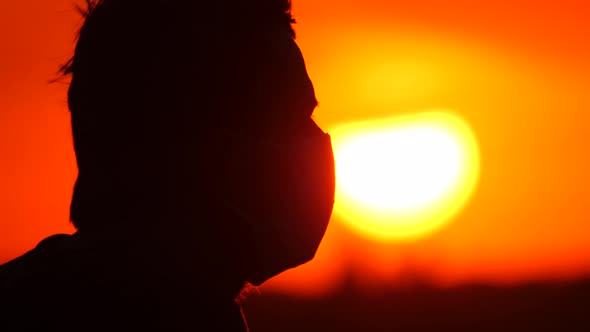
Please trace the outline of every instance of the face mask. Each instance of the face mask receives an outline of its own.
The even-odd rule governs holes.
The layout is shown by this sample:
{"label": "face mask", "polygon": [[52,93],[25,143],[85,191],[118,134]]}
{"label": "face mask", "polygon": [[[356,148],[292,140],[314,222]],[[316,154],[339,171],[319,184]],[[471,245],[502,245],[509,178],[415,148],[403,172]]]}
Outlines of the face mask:
{"label": "face mask", "polygon": [[312,259],[325,233],[332,211],[334,201],[335,181],[334,159],[330,136],[322,131],[310,118],[304,131],[309,134],[285,143],[268,142],[259,140],[246,141],[236,138],[224,154],[218,189],[219,198],[223,206],[229,210],[244,223],[249,233],[243,236],[248,240],[254,267],[246,277],[252,284],[260,284],[271,277]]}

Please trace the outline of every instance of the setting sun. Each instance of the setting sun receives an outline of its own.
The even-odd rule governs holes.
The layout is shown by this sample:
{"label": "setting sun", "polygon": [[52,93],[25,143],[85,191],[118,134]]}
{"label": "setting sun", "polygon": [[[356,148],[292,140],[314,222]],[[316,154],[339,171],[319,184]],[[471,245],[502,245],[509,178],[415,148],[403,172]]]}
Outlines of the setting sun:
{"label": "setting sun", "polygon": [[336,159],[337,192],[335,210],[342,215],[348,224],[361,231],[381,238],[411,239],[428,234],[440,228],[465,204],[475,186],[479,171],[479,156],[475,137],[467,125],[459,118],[444,112],[430,112],[371,122],[365,122],[341,127],[332,132]]}

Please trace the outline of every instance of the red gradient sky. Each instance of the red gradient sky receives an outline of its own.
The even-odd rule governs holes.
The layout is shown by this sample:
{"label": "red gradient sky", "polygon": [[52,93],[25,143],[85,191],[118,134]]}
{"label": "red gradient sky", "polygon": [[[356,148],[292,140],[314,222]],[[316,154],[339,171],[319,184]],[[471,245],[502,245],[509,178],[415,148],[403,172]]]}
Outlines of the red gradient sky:
{"label": "red gradient sky", "polygon": [[[315,115],[317,122],[329,132],[341,124],[449,107],[471,125],[479,142],[482,161],[481,179],[470,203],[445,229],[423,239],[405,244],[379,241],[354,233],[335,216],[314,261],[280,275],[265,285],[268,289],[297,294],[321,294],[336,288],[345,275],[370,288],[397,284],[412,277],[445,285],[472,282],[506,283],[577,277],[590,273],[590,98],[590,5],[581,0],[548,1],[502,0],[483,2],[460,0],[424,0],[408,1],[294,0],[297,33],[320,103]],[[79,18],[72,8],[73,0],[0,2],[0,263],[19,255],[50,234],[74,231],[68,222],[68,207],[76,171],[72,147],[64,84],[49,84],[57,69],[70,55]]]}

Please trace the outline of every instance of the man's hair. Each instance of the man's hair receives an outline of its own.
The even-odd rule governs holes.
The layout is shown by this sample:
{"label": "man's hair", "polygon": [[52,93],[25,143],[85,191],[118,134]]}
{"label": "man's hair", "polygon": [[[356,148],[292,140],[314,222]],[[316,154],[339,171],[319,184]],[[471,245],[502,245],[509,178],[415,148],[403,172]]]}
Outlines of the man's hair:
{"label": "man's hair", "polygon": [[[267,20],[272,20],[279,24],[283,25],[288,30],[292,37],[295,37],[295,32],[292,26],[296,22],[291,13],[291,0],[258,0],[256,1],[240,1],[242,2],[230,1],[219,4],[206,4],[199,4],[201,9],[217,7],[218,10],[228,10],[228,15],[247,15],[247,10],[241,13],[236,13],[239,9],[248,8],[265,12],[266,16],[264,16]],[[142,5],[137,2],[122,0],[85,0],[85,7],[77,6],[77,10],[85,19],[84,25],[80,32],[81,35],[84,30],[92,29],[89,18],[97,8],[104,5],[109,2],[122,2],[130,5],[130,9],[137,8]],[[187,6],[192,10],[191,1],[166,0],[160,1],[149,1],[142,1],[143,6],[152,6],[155,10],[157,7],[169,5],[180,7]],[[73,66],[74,60],[79,54],[76,53],[67,63],[63,65],[60,71],[64,74],[72,74],[74,70]]]}
{"label": "man's hair", "polygon": [[[210,138],[221,132],[246,133],[250,136],[281,135],[300,119],[309,118],[317,103],[300,51],[295,43],[290,0],[228,0],[224,1],[164,0],[86,0],[87,8],[82,10],[85,16],[72,59],[63,67],[63,72],[72,76],[67,100],[71,113],[74,145],[79,171],[71,207],[71,220],[77,228],[99,226],[109,228],[107,219],[128,220],[141,218],[140,211],[148,218],[158,214],[163,202],[182,204],[183,197],[171,195],[191,186],[205,188],[215,184],[201,185],[215,168],[211,163],[212,142],[221,142]],[[186,179],[191,174],[201,174],[201,178]]]}

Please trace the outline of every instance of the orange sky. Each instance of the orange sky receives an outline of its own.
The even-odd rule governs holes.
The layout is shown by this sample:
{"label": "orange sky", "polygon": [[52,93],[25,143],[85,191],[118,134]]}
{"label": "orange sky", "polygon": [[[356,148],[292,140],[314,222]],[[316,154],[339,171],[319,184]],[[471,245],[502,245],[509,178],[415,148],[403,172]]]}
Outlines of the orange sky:
{"label": "orange sky", "polygon": [[[266,288],[301,294],[328,291],[348,272],[363,285],[377,287],[415,277],[447,284],[482,281],[498,283],[579,276],[590,271],[590,156],[587,152],[590,144],[590,24],[586,23],[590,8],[583,0],[548,1],[500,0],[484,4],[465,0],[422,0],[410,1],[294,0],[298,36],[320,103],[315,115],[318,123],[329,131],[341,124],[448,107],[470,124],[480,144],[482,169],[479,185],[467,206],[445,229],[424,239],[406,244],[379,242],[355,233],[334,217],[314,262],[285,273],[266,284]],[[0,2],[0,263],[33,247],[41,238],[56,232],[73,232],[68,223],[68,206],[76,170],[72,151],[64,84],[48,84],[58,66],[69,57],[78,18],[71,8],[72,0]]]}

